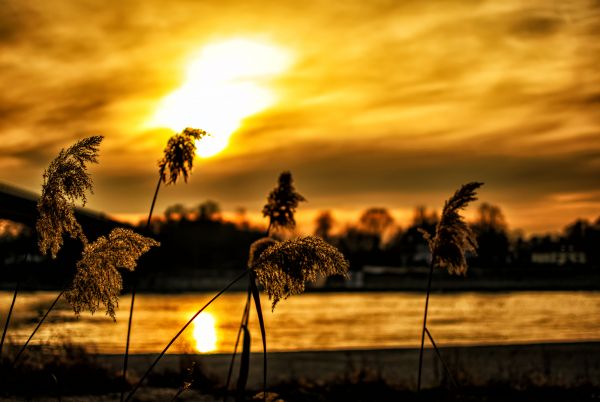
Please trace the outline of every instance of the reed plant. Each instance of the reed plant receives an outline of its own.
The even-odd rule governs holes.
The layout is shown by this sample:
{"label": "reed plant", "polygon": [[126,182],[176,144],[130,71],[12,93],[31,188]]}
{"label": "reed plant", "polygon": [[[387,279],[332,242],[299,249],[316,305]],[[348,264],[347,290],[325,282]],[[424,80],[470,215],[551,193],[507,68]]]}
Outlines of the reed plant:
{"label": "reed plant", "polygon": [[454,381],[447,365],[441,355],[432,335],[427,327],[427,318],[432,280],[434,267],[445,269],[451,274],[466,275],[468,267],[466,257],[468,253],[475,253],[477,248],[476,237],[460,213],[472,202],[477,200],[476,191],[484,183],[476,182],[471,182],[463,185],[445,202],[440,219],[433,235],[423,230],[421,232],[428,243],[431,255],[431,259],[427,285],[419,357],[417,380],[417,390],[421,391],[421,384],[424,344],[426,334],[449,376]]}
{"label": "reed plant", "polygon": [[285,171],[280,174],[277,185],[268,195],[267,202],[263,208],[263,216],[269,219],[268,229],[265,237],[254,242],[250,247],[248,264],[249,274],[248,295],[234,349],[226,383],[224,401],[226,401],[234,362],[241,334],[243,333],[242,353],[239,373],[236,389],[236,400],[242,400],[248,373],[247,369],[250,351],[250,334],[248,326],[252,300],[254,301],[261,331],[263,346],[263,396],[267,395],[267,356],[266,333],[257,283],[261,285],[272,301],[272,311],[281,299],[293,294],[302,293],[305,289],[305,281],[315,281],[319,276],[346,275],[348,268],[348,263],[339,251],[316,236],[303,237],[284,241],[280,241],[271,235],[280,230],[293,230],[296,224],[295,214],[300,202],[306,202],[305,198],[294,189],[292,173]]}
{"label": "reed plant", "polygon": [[[169,139],[165,148],[163,156],[158,163],[159,172],[157,184],[153,196],[145,228],[146,233],[149,230],[153,212],[158,194],[162,183],[166,185],[176,184],[181,176],[186,184],[188,178],[192,173],[195,154],[196,152],[196,141],[208,135],[206,131],[194,128],[185,128],[182,132],[174,135]],[[129,316],[122,375],[123,385],[125,387],[127,383],[127,376],[129,352],[132,325],[137,284],[134,278],[131,287],[131,295]],[[119,398],[122,402],[124,397],[124,388]]]}
{"label": "reed plant", "polygon": [[267,398],[267,355],[266,332],[260,299],[259,284],[272,300],[272,311],[280,300],[305,291],[305,281],[313,281],[323,276],[338,275],[347,276],[349,265],[347,261],[339,251],[318,237],[310,236],[282,241],[270,236],[272,229],[293,228],[295,224],[294,214],[299,202],[305,199],[294,190],[291,173],[285,171],[280,177],[278,185],[269,195],[267,204],[263,210],[264,215],[269,217],[268,235],[254,242],[250,247],[247,268],[207,302],[184,324],[152,363],[125,399],[126,402],[131,400],[144,381],[176,340],[201,313],[232,286],[247,275],[248,281],[247,296],[226,383],[224,399],[227,399],[235,358],[241,337],[243,333],[241,360],[235,395],[238,402],[244,400],[245,388],[249,372],[249,362],[251,341],[249,327],[249,316],[253,300],[260,325],[263,350],[263,398]]}
{"label": "reed plant", "polygon": [[51,162],[43,177],[42,195],[38,203],[39,218],[36,225],[39,239],[38,245],[42,254],[50,253],[55,259],[63,243],[64,233],[80,240],[83,246],[82,257],[77,263],[77,270],[71,285],[62,289],[40,320],[13,360],[13,366],[16,365],[32,339],[62,296],[72,305],[77,315],[85,308],[94,313],[100,304],[105,304],[108,314],[115,320],[115,308],[118,304],[118,297],[122,289],[122,277],[116,268],[124,268],[132,271],[136,268],[139,257],[153,246],[158,246],[158,242],[135,233],[131,229],[115,228],[107,237],[100,237],[90,244],[74,214],[75,203],[79,199],[84,206],[87,200],[86,191],[93,191],[93,182],[87,170],[86,163],[97,163],[98,149],[103,137],[95,136],[83,139],[66,150],[61,150],[57,158]]}
{"label": "reed plant", "polygon": [[[49,165],[43,174],[42,193],[37,206],[39,216],[36,225],[38,236],[38,247],[42,255],[50,254],[54,260],[63,244],[63,236],[68,235],[72,238],[80,240],[83,244],[87,244],[87,239],[75,217],[74,211],[77,203],[86,204],[87,200],[86,192],[93,193],[93,181],[87,169],[89,163],[98,163],[98,152],[103,136],[91,136],[78,141],[67,149],[61,149],[58,155]],[[0,357],[6,334],[19,289],[19,282],[15,289],[0,343]],[[38,323],[34,330],[15,358],[15,363],[48,315],[49,310]],[[61,291],[49,309],[50,311],[62,296],[65,291]]]}

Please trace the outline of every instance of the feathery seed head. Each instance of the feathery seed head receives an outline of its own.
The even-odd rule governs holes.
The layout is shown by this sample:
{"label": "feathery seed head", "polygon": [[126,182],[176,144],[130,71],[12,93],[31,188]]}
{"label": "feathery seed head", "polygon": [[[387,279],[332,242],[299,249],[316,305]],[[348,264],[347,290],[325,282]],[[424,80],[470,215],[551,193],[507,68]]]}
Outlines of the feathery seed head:
{"label": "feathery seed head", "polygon": [[247,265],[250,270],[262,254],[266,249],[273,245],[277,243],[278,241],[270,237],[264,237],[258,240],[257,240],[251,244],[249,252],[249,257]]}
{"label": "feathery seed head", "polygon": [[[280,242],[275,241],[258,256],[251,254],[250,269],[254,270],[258,281],[272,300],[272,310],[278,302],[294,294],[301,294],[305,289],[305,281],[314,281],[321,277],[340,275],[347,277],[349,266],[348,262],[337,249],[316,236],[308,236]],[[254,243],[250,250],[258,251],[263,248],[267,243],[264,238]]]}
{"label": "feathery seed head", "polygon": [[57,157],[52,161],[44,172],[43,179],[42,194],[37,205],[39,216],[36,226],[39,238],[38,243],[40,251],[44,256],[50,250],[51,257],[55,258],[63,243],[63,233],[67,233],[73,238],[80,238],[84,245],[88,242],[74,215],[75,201],[80,200],[84,206],[87,200],[86,191],[92,192],[93,181],[87,171],[86,163],[97,163],[98,148],[104,136],[93,136],[80,140],[66,150],[62,149]]}
{"label": "feathery seed head", "polygon": [[117,228],[111,231],[108,238],[101,236],[94,242],[85,247],[81,259],[77,264],[77,270],[70,290],[65,293],[65,297],[72,306],[78,316],[82,310],[88,309],[92,314],[103,304],[106,308],[107,313],[115,320],[115,307],[118,307],[118,298],[122,288],[122,278],[117,268],[123,268],[131,271],[135,270],[139,257],[151,248],[160,244],[154,240],[135,233],[131,229]]}
{"label": "feathery seed head", "polygon": [[196,150],[196,145],[195,141],[200,139],[209,134],[205,130],[190,128],[185,128],[182,133],[174,135],[170,138],[164,151],[164,156],[159,162],[159,168],[161,173],[162,181],[166,184],[175,184],[181,174],[186,182],[192,170],[193,166],[193,161]]}
{"label": "feathery seed head", "polygon": [[271,191],[268,197],[267,202],[262,211],[264,217],[268,217],[270,221],[270,226],[274,229],[278,227],[285,228],[294,228],[296,223],[294,217],[295,212],[300,202],[307,201],[303,196],[295,191],[291,172],[284,172],[280,174],[277,187]]}
{"label": "feathery seed head", "polygon": [[467,267],[465,253],[470,252],[475,253],[477,246],[476,237],[460,213],[471,202],[476,200],[476,190],[484,184],[477,182],[471,182],[464,185],[449,199],[445,203],[440,220],[437,225],[434,237],[424,231],[421,231],[428,242],[434,261],[432,262],[442,268],[446,268],[450,274],[466,275]]}

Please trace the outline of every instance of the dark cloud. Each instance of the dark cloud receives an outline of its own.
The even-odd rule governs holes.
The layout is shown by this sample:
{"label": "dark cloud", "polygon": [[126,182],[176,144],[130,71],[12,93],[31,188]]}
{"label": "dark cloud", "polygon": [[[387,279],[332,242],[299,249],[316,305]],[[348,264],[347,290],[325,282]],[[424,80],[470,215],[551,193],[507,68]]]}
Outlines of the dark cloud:
{"label": "dark cloud", "polygon": [[563,20],[557,17],[545,16],[539,15],[541,16],[533,16],[517,17],[517,21],[513,23],[511,29],[514,34],[520,37],[528,38],[537,37],[541,37],[555,34],[560,30]]}

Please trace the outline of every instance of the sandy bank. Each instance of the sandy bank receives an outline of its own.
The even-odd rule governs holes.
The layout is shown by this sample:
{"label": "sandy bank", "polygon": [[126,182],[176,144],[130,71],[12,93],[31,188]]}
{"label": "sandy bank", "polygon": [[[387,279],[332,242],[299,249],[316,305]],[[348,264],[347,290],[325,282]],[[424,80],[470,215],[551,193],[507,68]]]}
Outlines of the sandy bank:
{"label": "sandy bank", "polygon": [[[441,347],[440,350],[459,386],[484,386],[506,384],[513,386],[573,387],[585,385],[600,387],[600,342],[584,342],[580,343],[555,343],[543,344]],[[406,389],[414,389],[416,385],[416,370],[418,363],[418,349],[407,349],[279,352],[268,353],[268,382],[272,385],[300,380],[317,383],[323,383],[366,376],[372,379],[380,379],[391,385]],[[167,355],[155,368],[156,372],[180,371],[189,367],[195,360],[206,374],[224,383],[231,356],[221,355]],[[447,383],[448,379],[432,349],[426,349],[424,357],[423,385],[428,388],[438,387]],[[252,353],[249,387],[258,388],[262,385],[262,353]],[[141,375],[157,355],[132,355],[130,365],[133,375]],[[98,355],[98,361],[118,371],[122,364],[122,357],[118,355]]]}

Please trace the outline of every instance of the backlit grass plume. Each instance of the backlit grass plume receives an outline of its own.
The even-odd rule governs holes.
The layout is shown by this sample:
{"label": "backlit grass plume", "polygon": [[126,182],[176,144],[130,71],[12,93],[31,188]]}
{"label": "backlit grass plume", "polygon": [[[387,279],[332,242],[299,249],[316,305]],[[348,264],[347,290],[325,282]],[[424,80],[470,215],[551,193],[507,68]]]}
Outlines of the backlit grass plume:
{"label": "backlit grass plume", "polygon": [[193,166],[193,161],[196,150],[196,146],[195,141],[200,139],[209,134],[205,131],[201,129],[189,128],[185,128],[182,133],[172,136],[169,140],[165,149],[163,158],[159,161],[159,165],[162,181],[166,184],[176,183],[179,177],[182,176],[186,183]]}
{"label": "backlit grass plume", "polygon": [[428,242],[433,259],[432,263],[437,266],[447,269],[450,274],[465,275],[467,270],[466,253],[470,252],[475,253],[477,248],[476,236],[460,214],[461,210],[467,207],[469,203],[476,200],[476,190],[484,184],[477,182],[471,182],[460,187],[452,197],[445,202],[440,221],[437,225],[434,237],[425,231],[421,231]]}
{"label": "backlit grass plume", "polygon": [[269,217],[269,228],[294,228],[296,223],[294,218],[294,214],[300,202],[307,201],[302,195],[295,191],[291,172],[284,172],[280,174],[277,187],[271,191],[268,197],[267,202],[262,211],[264,217]]}
{"label": "backlit grass plume", "polygon": [[461,186],[450,199],[445,202],[440,220],[438,223],[433,237],[424,230],[420,230],[424,237],[428,241],[430,250],[432,255],[428,277],[423,320],[417,377],[417,390],[421,391],[421,384],[425,335],[427,334],[450,379],[454,382],[453,378],[434,341],[433,337],[427,327],[427,319],[433,272],[435,266],[447,269],[450,274],[465,275],[467,270],[466,253],[476,251],[477,245],[475,236],[460,213],[471,202],[476,200],[476,190],[484,184],[477,182],[471,182]]}
{"label": "backlit grass plume", "polygon": [[115,319],[115,309],[118,305],[118,298],[122,288],[122,278],[117,268],[123,268],[132,271],[136,268],[138,258],[154,246],[159,246],[159,243],[154,240],[135,233],[131,229],[117,228],[112,230],[108,237],[100,237],[94,242],[85,247],[81,259],[77,264],[77,271],[71,289],[65,293],[65,297],[72,306],[76,314],[86,309],[93,313],[103,304],[108,315]]}
{"label": "backlit grass plume", "polygon": [[274,242],[264,249],[270,239],[260,239],[252,245],[251,250],[257,251],[264,250],[258,257],[251,252],[249,264],[249,268],[255,272],[258,281],[272,300],[272,310],[278,302],[294,294],[299,294],[305,291],[305,282],[314,281],[321,277],[336,275],[347,276],[349,266],[348,262],[337,249],[316,236],[308,236],[280,242]]}
{"label": "backlit grass plume", "polygon": [[93,136],[80,140],[66,150],[62,149],[57,157],[50,164],[44,172],[43,179],[42,194],[37,205],[39,216],[36,226],[39,238],[38,245],[41,253],[45,255],[49,252],[54,259],[63,244],[63,234],[67,233],[73,238],[80,238],[84,244],[88,242],[74,215],[75,202],[79,199],[84,206],[87,200],[86,191],[92,192],[92,180],[87,170],[86,163],[97,163],[98,148],[104,136]]}

